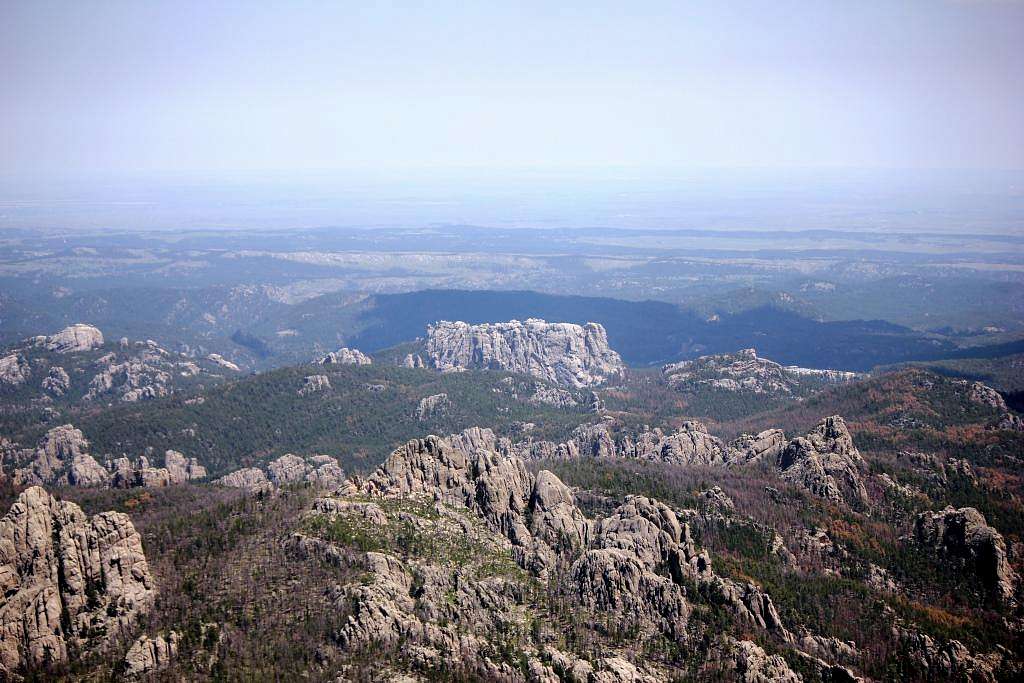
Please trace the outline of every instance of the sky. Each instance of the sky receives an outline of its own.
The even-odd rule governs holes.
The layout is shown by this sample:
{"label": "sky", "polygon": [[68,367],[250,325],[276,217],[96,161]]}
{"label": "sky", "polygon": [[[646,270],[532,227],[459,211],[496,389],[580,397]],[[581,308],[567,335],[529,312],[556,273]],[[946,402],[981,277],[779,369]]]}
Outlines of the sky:
{"label": "sky", "polygon": [[0,0],[0,177],[157,173],[420,169],[779,168],[1023,169],[1024,165],[1024,2],[1013,0],[858,0],[663,2],[295,2],[277,3]]}

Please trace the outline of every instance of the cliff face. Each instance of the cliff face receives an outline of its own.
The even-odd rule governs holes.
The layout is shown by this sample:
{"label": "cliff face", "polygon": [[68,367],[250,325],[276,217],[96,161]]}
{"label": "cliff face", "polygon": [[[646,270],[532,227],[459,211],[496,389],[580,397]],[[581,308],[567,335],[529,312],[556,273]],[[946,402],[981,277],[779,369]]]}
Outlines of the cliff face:
{"label": "cliff face", "polygon": [[429,327],[426,348],[431,365],[443,371],[470,369],[493,369],[528,374],[553,382],[578,388],[600,384],[623,370],[625,366],[618,354],[609,347],[605,329],[597,323],[589,323],[584,326],[567,323],[550,323],[537,319],[529,319],[524,322],[516,321],[473,325],[463,322],[441,321]]}
{"label": "cliff face", "polygon": [[68,661],[70,652],[77,656],[101,647],[126,634],[152,606],[157,592],[142,548],[141,538],[126,515],[109,511],[88,518],[76,504],[56,500],[40,487],[32,487],[24,491],[0,522],[0,587],[5,597],[0,607],[0,678],[10,677],[23,666],[43,667]]}

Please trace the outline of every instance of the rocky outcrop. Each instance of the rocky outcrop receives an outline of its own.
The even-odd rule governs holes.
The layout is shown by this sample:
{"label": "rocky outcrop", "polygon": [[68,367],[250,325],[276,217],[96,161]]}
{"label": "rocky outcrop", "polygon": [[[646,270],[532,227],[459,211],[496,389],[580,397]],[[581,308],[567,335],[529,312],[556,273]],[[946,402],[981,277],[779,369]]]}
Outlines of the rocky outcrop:
{"label": "rocky outcrop", "polygon": [[410,368],[423,368],[427,366],[420,354],[408,353],[398,364],[403,367]]}
{"label": "rocky outcrop", "polygon": [[800,683],[804,680],[793,671],[780,655],[769,655],[758,645],[754,642],[726,637],[716,643],[709,656],[709,668],[713,668],[720,679],[745,683]]}
{"label": "rocky outcrop", "polygon": [[915,520],[914,538],[919,544],[935,551],[948,561],[952,559],[961,563],[965,571],[973,575],[979,583],[1004,604],[1013,602],[1018,578],[1008,561],[1005,541],[999,532],[987,524],[985,518],[977,509],[968,507],[957,509],[948,507],[940,512],[921,512]]}
{"label": "rocky outcrop", "polygon": [[140,636],[131,646],[125,656],[122,664],[123,676],[128,679],[136,679],[165,669],[171,666],[177,657],[179,648],[180,636],[177,632],[172,631],[166,635],[161,634],[151,638],[147,635]]}
{"label": "rocky outcrop", "polygon": [[181,484],[186,482],[205,478],[207,474],[206,468],[195,458],[189,458],[177,451],[169,450],[165,452],[165,467],[153,467],[147,456],[141,456],[133,463],[126,458],[119,458],[107,463],[110,485],[115,488],[132,488],[136,487],[155,488]]}
{"label": "rocky outcrop", "polygon": [[308,467],[304,459],[293,454],[287,454],[269,463],[267,467],[270,480],[276,485],[280,486],[295,483],[303,481],[308,470]]}
{"label": "rocky outcrop", "polygon": [[807,436],[794,438],[777,457],[777,463],[784,479],[800,485],[813,494],[837,503],[846,503],[856,508],[865,509],[869,506],[870,500],[861,478],[861,470],[865,465],[842,418],[837,415],[823,419]]}
{"label": "rocky outcrop", "polygon": [[[724,608],[740,623],[762,631],[794,650],[825,680],[854,680],[847,670],[818,658],[857,655],[848,645],[808,635],[801,638],[786,629],[769,595],[752,583],[742,583],[713,574],[710,557],[696,547],[689,525],[671,508],[645,496],[627,496],[607,517],[588,519],[577,504],[573,492],[548,470],[532,475],[506,439],[497,439],[490,430],[476,428],[445,438],[432,436],[407,442],[366,478],[352,477],[333,496],[315,501],[309,523],[285,543],[292,555],[359,569],[364,579],[338,587],[332,595],[351,614],[338,635],[342,647],[381,646],[414,653],[412,669],[452,660],[484,677],[523,681],[522,673],[506,670],[485,655],[478,634],[519,632],[531,607],[523,601],[524,571],[544,583],[561,604],[572,605],[572,619],[603,635],[627,633],[632,652],[653,637],[684,643],[692,610],[688,590]],[[666,680],[678,675],[645,661],[634,667],[612,651],[598,661],[545,647],[542,651],[526,650],[522,655],[533,680],[629,680]],[[719,667],[732,673],[778,676],[790,671],[762,653],[745,649],[721,660]],[[361,545],[374,548],[364,554],[316,536],[319,528],[364,530]],[[719,488],[706,491],[707,515],[722,516],[732,503]],[[540,622],[540,642],[554,642]]]}
{"label": "rocky outcrop", "polygon": [[285,454],[267,464],[267,473],[256,467],[241,469],[217,479],[215,483],[229,487],[246,489],[252,492],[271,492],[277,487],[305,483],[328,489],[337,488],[345,479],[344,472],[335,458],[325,455],[317,455],[302,457],[292,454]]}
{"label": "rocky outcrop", "polygon": [[432,418],[439,417],[445,415],[451,406],[447,393],[441,393],[422,398],[419,402],[415,412],[415,416],[418,421],[426,421]]}
{"label": "rocky outcrop", "polygon": [[171,450],[165,451],[165,467],[169,473],[171,482],[177,484],[205,478],[207,475],[207,471],[205,467],[201,465],[197,459],[193,457],[190,458],[177,451]]}
{"label": "rocky outcrop", "polygon": [[639,431],[619,429],[612,420],[578,426],[572,433],[569,440],[558,444],[547,441],[531,441],[514,444],[513,451],[527,459],[573,459],[583,457],[608,458],[624,458],[662,462],[680,465],[722,465],[729,459],[728,447],[719,439],[709,434],[706,427],[700,422],[690,421],[683,423],[678,430],[668,434],[658,428],[645,428]]}
{"label": "rocky outcrop", "polygon": [[298,391],[298,395],[302,396],[327,390],[331,388],[329,377],[325,375],[312,375],[304,378],[303,385]]}
{"label": "rocky outcrop", "polygon": [[578,401],[570,391],[553,387],[538,383],[535,388],[534,393],[527,399],[529,403],[536,405],[548,405],[561,408],[572,407],[578,406]]}
{"label": "rocky outcrop", "polygon": [[582,326],[569,323],[550,323],[537,319],[529,319],[524,322],[516,321],[473,325],[463,322],[440,321],[428,328],[426,351],[432,366],[443,371],[463,369],[501,370],[531,375],[555,383],[578,388],[599,384],[620,373],[624,368],[621,358],[608,345],[606,332],[600,324],[592,323]]}
{"label": "rocky outcrop", "polygon": [[938,485],[947,486],[954,480],[967,481],[975,485],[977,484],[977,476],[973,467],[966,459],[950,457],[944,458],[930,454],[912,451],[902,451],[897,454],[897,461],[907,466],[916,473],[926,477]]}
{"label": "rocky outcrop", "polygon": [[761,432],[756,435],[743,434],[729,444],[729,464],[738,465],[746,465],[761,462],[775,462],[787,445],[783,431],[779,429],[770,429]]}
{"label": "rocky outcrop", "polygon": [[980,405],[986,406],[995,410],[1002,412],[1006,412],[1008,408],[1002,396],[999,392],[979,381],[971,382],[964,380],[955,380],[956,384],[967,389],[967,395],[969,400]]}
{"label": "rocky outcrop", "polygon": [[1013,675],[1001,670],[1004,664],[1005,654],[997,651],[988,655],[974,655],[964,644],[957,640],[952,640],[942,643],[923,633],[917,632],[897,625],[894,629],[894,636],[905,661],[909,664],[908,670],[904,672],[908,679],[935,681],[976,681],[986,683],[994,683],[999,680],[1011,680]]}
{"label": "rocky outcrop", "polygon": [[0,358],[0,385],[18,386],[25,383],[28,379],[31,373],[31,367],[25,359],[20,353],[14,353]]}
{"label": "rocky outcrop", "polygon": [[318,362],[325,365],[333,364],[346,365],[372,365],[372,359],[368,356],[357,349],[352,349],[343,347],[322,357]]}
{"label": "rocky outcrop", "polygon": [[272,485],[262,470],[258,468],[251,467],[234,471],[218,479],[213,483],[232,488],[242,488],[254,493],[264,492],[274,489]]}
{"label": "rocky outcrop", "polygon": [[214,363],[222,368],[236,372],[242,371],[238,365],[226,359],[219,354],[211,353],[206,356],[206,359]]}
{"label": "rocky outcrop", "polygon": [[29,451],[29,463],[15,470],[12,477],[15,484],[22,486],[39,485],[101,486],[107,484],[108,472],[88,453],[89,444],[80,430],[76,429],[73,425],[67,424],[49,430],[34,451]]}
{"label": "rocky outcrop", "polygon": [[71,651],[79,653],[100,649],[128,633],[153,604],[156,591],[142,548],[141,538],[126,515],[109,511],[88,518],[76,504],[56,500],[40,487],[31,487],[23,492],[0,523],[0,587],[5,597],[0,606],[0,673],[9,676],[22,669],[41,669],[66,662]]}
{"label": "rocky outcrop", "polygon": [[692,391],[705,387],[733,392],[782,395],[797,394],[806,389],[851,381],[860,375],[856,373],[833,370],[821,370],[791,366],[785,367],[773,361],[758,357],[754,349],[745,349],[732,354],[713,355],[663,366],[663,374],[670,386],[679,390]]}
{"label": "rocky outcrop", "polygon": [[41,385],[43,390],[54,396],[64,396],[70,388],[70,378],[67,372],[61,366],[53,366],[50,369],[46,378],[44,378]]}
{"label": "rocky outcrop", "polygon": [[1002,430],[1024,432],[1024,417],[1008,412],[1001,416],[999,420],[995,425],[995,429]]}
{"label": "rocky outcrop", "polygon": [[[80,326],[74,326],[51,337],[40,337],[29,339],[11,355],[0,359],[0,388],[5,384],[3,377],[13,380],[25,374],[22,383],[33,389],[22,388],[19,398],[37,407],[48,406],[56,402],[115,400],[134,402],[167,396],[181,386],[191,384],[193,380],[220,381],[224,376],[220,369],[209,362],[166,350],[151,341],[104,346],[101,335],[90,341],[90,334]],[[83,392],[73,391],[73,385],[83,387]],[[37,379],[28,383],[29,375]]]}
{"label": "rocky outcrop", "polygon": [[100,329],[90,325],[79,323],[70,326],[51,336],[40,338],[46,348],[57,353],[71,353],[89,351],[102,346],[105,342]]}
{"label": "rocky outcrop", "polygon": [[756,435],[745,434],[728,444],[709,433],[707,427],[699,421],[687,421],[671,433],[658,428],[645,427],[641,429],[625,428],[609,417],[602,422],[581,425],[574,430],[567,441],[560,443],[542,440],[528,440],[509,445],[508,449],[525,459],[573,459],[583,457],[636,459],[682,465],[719,466],[723,465],[736,466],[751,465],[762,461],[774,463],[787,446],[783,431],[776,429],[766,430]]}

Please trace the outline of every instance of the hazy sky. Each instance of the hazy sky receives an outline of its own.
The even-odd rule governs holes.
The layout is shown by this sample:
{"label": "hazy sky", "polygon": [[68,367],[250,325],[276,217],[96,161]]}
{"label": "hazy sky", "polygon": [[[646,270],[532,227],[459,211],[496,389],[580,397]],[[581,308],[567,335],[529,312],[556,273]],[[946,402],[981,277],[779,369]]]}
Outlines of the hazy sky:
{"label": "hazy sky", "polygon": [[572,2],[271,3],[0,0],[0,173],[12,175],[70,172],[439,167],[608,167],[799,166],[1024,168],[1024,3],[1013,0],[857,0],[656,2]]}

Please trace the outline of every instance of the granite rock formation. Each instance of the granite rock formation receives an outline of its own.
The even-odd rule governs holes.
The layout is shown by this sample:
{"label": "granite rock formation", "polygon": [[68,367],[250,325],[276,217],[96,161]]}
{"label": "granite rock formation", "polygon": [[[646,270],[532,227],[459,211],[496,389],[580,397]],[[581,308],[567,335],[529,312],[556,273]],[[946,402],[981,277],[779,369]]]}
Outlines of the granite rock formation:
{"label": "granite rock formation", "polygon": [[726,391],[762,394],[789,395],[801,392],[808,385],[818,386],[848,382],[859,377],[857,373],[833,370],[824,370],[787,366],[757,356],[755,349],[744,349],[732,354],[711,355],[663,366],[663,374],[670,386],[683,390],[695,390],[701,387],[709,387]]}
{"label": "granite rock formation", "polygon": [[[367,478],[352,477],[331,497],[316,500],[307,525],[284,543],[293,556],[357,569],[363,579],[330,589],[332,598],[350,614],[337,637],[341,647],[399,647],[411,654],[411,671],[445,661],[488,679],[528,680],[643,681],[666,680],[680,674],[651,660],[627,660],[625,652],[612,647],[597,656],[531,645],[523,651],[525,670],[514,670],[488,653],[486,634],[522,632],[539,595],[528,588],[538,581],[576,610],[573,617],[601,632],[606,622],[629,635],[630,649],[654,639],[685,644],[692,610],[690,589],[726,610],[735,619],[793,649],[809,668],[828,680],[856,680],[849,671],[830,660],[837,649],[848,655],[852,648],[810,635],[799,637],[785,627],[770,597],[753,583],[742,583],[714,574],[708,554],[697,548],[689,526],[671,507],[645,496],[628,496],[607,516],[590,520],[577,505],[573,492],[548,470],[533,474],[490,430],[474,428],[446,438],[432,436],[407,442]],[[744,680],[798,680],[780,657],[770,657],[759,648],[729,642],[715,662],[720,671],[750,676]],[[368,552],[338,546],[316,532],[322,528],[361,529]],[[557,640],[543,634],[551,625],[536,624],[541,642]],[[708,495],[722,505],[727,498],[718,490]]]}
{"label": "granite rock formation", "polygon": [[428,328],[426,351],[432,366],[440,370],[477,369],[501,370],[531,375],[555,383],[577,388],[600,384],[621,372],[624,366],[618,354],[609,348],[604,327],[594,322],[583,326],[567,323],[550,323],[537,319],[529,319],[524,322],[516,321],[473,325],[463,322],[440,321]]}
{"label": "granite rock formation", "polygon": [[837,415],[823,419],[807,436],[794,438],[777,457],[777,463],[783,478],[799,485],[813,494],[837,503],[844,503],[863,510],[869,507],[870,501],[861,477],[865,463],[854,445],[850,434],[843,419]]}
{"label": "granite rock formation", "polygon": [[994,528],[988,525],[985,518],[977,509],[969,507],[957,509],[950,506],[941,511],[920,513],[915,520],[914,537],[919,544],[935,551],[945,558],[963,563],[964,570],[974,575],[978,581],[1002,603],[1013,603],[1018,577],[1008,562],[1006,545],[1002,535]]}
{"label": "granite rock formation", "polygon": [[368,356],[357,349],[353,349],[342,347],[336,351],[328,353],[317,361],[321,364],[326,365],[334,364],[345,365],[372,365],[372,359]]}
{"label": "granite rock formation", "polygon": [[38,338],[39,342],[48,349],[58,353],[70,353],[88,351],[104,345],[104,338],[101,331],[97,328],[87,324],[79,323],[70,326],[51,336]]}
{"label": "granite rock formation", "polygon": [[97,650],[128,634],[143,615],[152,608],[156,591],[139,537],[127,515],[108,511],[88,518],[76,504],[56,500],[40,487],[26,488],[0,523],[0,583],[5,597],[0,606],[0,673],[11,677],[24,667],[43,668],[66,662],[70,656]]}

